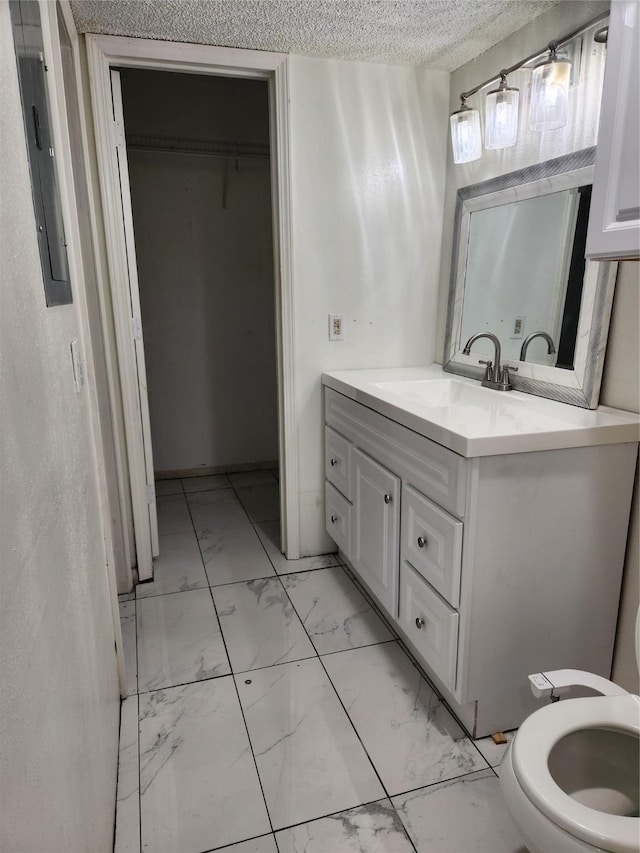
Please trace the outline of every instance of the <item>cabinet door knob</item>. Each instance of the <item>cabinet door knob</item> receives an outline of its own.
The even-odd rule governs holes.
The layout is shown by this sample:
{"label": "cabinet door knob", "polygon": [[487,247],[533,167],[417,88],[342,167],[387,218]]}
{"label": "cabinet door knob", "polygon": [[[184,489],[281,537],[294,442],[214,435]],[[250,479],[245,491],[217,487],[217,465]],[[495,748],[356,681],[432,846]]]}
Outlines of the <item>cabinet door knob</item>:
{"label": "cabinet door knob", "polygon": [[424,627],[425,623],[424,619],[418,616],[415,620],[416,628],[421,629]]}
{"label": "cabinet door knob", "polygon": [[424,536],[419,536],[417,540],[417,544],[419,548],[424,548],[427,544],[427,540]]}
{"label": "cabinet door knob", "polygon": [[384,496],[384,500],[385,504],[390,504],[392,499],[392,498],[391,494],[387,493]]}
{"label": "cabinet door knob", "polygon": [[331,458],[330,463],[332,467],[336,467],[334,466],[338,464],[338,462],[337,458]]}
{"label": "cabinet door knob", "polygon": [[332,515],[330,520],[334,525],[338,519],[338,516],[336,515]]}

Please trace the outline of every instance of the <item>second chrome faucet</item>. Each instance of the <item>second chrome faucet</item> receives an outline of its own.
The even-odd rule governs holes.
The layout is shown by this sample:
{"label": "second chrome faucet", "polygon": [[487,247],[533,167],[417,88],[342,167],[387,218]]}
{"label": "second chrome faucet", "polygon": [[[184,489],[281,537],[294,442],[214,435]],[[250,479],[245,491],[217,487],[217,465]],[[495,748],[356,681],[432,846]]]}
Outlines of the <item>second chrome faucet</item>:
{"label": "second chrome faucet", "polygon": [[479,363],[485,365],[485,373],[480,385],[496,390],[505,391],[513,390],[510,380],[510,370],[517,371],[517,367],[501,364],[501,345],[499,340],[495,334],[487,332],[480,332],[471,336],[466,343],[463,349],[463,355],[470,355],[471,348],[475,341],[484,338],[491,340],[495,347],[494,361],[481,359]]}

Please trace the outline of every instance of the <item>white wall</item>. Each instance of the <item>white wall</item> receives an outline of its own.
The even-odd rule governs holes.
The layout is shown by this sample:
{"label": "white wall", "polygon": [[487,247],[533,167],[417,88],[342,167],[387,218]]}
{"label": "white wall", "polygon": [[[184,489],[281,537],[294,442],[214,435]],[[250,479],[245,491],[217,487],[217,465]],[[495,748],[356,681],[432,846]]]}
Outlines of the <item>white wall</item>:
{"label": "white wall", "polygon": [[131,152],[129,163],[136,236],[155,470],[159,472],[214,467],[223,469],[236,465],[272,461],[278,458],[276,366],[269,161],[240,161],[238,173],[230,164],[226,210],[222,205],[225,163],[224,159]]}
{"label": "white wall", "polygon": [[2,305],[0,310],[2,442],[0,480],[2,516],[0,542],[0,660],[1,780],[2,821],[0,848],[4,851],[103,851],[111,848],[114,816],[119,715],[119,698],[114,643],[87,388],[81,395],[75,395],[69,349],[70,340],[81,335],[77,305],[45,308],[8,4],[0,3],[0,89],[3,94],[0,135]]}
{"label": "white wall", "polygon": [[[273,265],[272,252],[270,170],[268,159],[227,160],[216,157],[130,150],[128,154],[142,313],[155,471],[164,473],[194,469],[224,469],[278,460],[278,439]],[[121,74],[127,132],[262,143],[268,140],[268,94],[266,82],[155,72],[128,71]]]}
{"label": "white wall", "polygon": [[[481,159],[468,164],[455,166],[452,162],[449,142],[448,147],[445,218],[440,285],[438,360],[441,361],[449,284],[453,215],[457,188],[478,182],[555,157],[595,145],[597,141],[603,56],[602,48],[590,42],[585,68],[586,78],[578,88],[571,90],[571,109],[569,121],[564,129],[541,134],[532,132],[521,121],[517,146],[499,151],[484,151]],[[613,315],[600,400],[602,404],[638,412],[640,408],[638,397],[639,380],[638,375],[640,349],[637,263],[621,263],[614,299]],[[458,109],[459,94],[561,35],[574,29],[610,6],[607,2],[570,2],[557,5],[495,47],[451,75],[450,110]],[[621,685],[638,693],[638,676],[635,664],[633,628],[638,605],[638,535],[638,483],[636,479],[633,516],[628,538],[620,616],[614,662],[614,675]],[[508,81],[526,91],[525,72],[520,72]],[[469,105],[476,105],[477,100],[469,99]]]}
{"label": "white wall", "polygon": [[[600,400],[602,404],[640,413],[640,266],[638,262],[627,261],[620,264],[616,287]],[[640,682],[635,646],[635,622],[640,602],[640,487],[637,467],[632,511],[629,530],[615,653],[613,667],[613,679],[631,692],[640,693]]]}
{"label": "white wall", "polygon": [[[299,432],[298,452],[300,480],[301,554],[312,554],[336,548],[323,529],[323,437],[320,376],[323,371],[344,368],[425,364],[434,360],[447,120],[448,74],[373,64],[292,57],[290,67],[292,136],[291,141],[296,414]],[[328,313],[344,313],[346,321],[344,342],[328,342]]]}

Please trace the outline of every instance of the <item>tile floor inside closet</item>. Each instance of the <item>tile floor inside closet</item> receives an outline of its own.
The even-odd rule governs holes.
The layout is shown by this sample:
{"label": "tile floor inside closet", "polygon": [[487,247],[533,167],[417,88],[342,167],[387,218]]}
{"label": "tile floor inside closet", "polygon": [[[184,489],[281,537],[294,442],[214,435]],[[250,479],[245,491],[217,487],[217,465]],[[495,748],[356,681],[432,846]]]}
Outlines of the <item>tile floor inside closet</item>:
{"label": "tile floor inside closet", "polygon": [[399,641],[334,554],[288,562],[279,551],[278,472],[260,471],[157,483],[160,548],[152,582],[138,585],[135,594],[119,596],[129,696],[122,704],[115,851],[198,853],[224,848],[233,853],[341,853],[347,851],[398,853],[523,853],[524,845],[503,804],[496,774],[503,750],[489,739],[471,741],[405,653]]}

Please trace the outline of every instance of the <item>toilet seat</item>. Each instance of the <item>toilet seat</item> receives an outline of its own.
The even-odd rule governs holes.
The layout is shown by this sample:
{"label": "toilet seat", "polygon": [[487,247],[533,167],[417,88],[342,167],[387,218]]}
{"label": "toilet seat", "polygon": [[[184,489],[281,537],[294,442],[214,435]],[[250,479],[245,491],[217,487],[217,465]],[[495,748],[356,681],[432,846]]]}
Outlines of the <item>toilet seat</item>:
{"label": "toilet seat", "polygon": [[512,753],[513,767],[516,778],[531,802],[554,823],[570,834],[595,847],[616,853],[638,853],[640,839],[640,818],[607,814],[585,806],[575,800],[557,785],[548,768],[548,760],[552,749],[561,739],[575,731],[585,729],[600,729],[619,730],[640,736],[640,697],[629,694],[622,696],[607,696],[565,700],[540,709],[525,720],[514,739]]}

